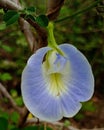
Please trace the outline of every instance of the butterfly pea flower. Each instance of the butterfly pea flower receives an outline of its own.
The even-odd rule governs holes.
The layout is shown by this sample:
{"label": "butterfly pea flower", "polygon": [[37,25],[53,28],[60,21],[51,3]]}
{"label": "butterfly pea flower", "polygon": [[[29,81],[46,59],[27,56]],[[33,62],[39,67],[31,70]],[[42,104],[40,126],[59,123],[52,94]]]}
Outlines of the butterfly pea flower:
{"label": "butterfly pea flower", "polygon": [[85,56],[76,48],[72,45],[71,45],[67,43],[58,46],[58,49],[53,48],[49,46],[38,49],[29,59],[26,66],[23,71],[22,76],[22,80],[21,87],[23,99],[26,106],[31,113],[35,116],[44,121],[51,122],[57,121],[62,119],[64,117],[73,117],[81,108],[81,102],[87,101],[92,97],[94,90],[94,79],[90,64],[89,63]]}

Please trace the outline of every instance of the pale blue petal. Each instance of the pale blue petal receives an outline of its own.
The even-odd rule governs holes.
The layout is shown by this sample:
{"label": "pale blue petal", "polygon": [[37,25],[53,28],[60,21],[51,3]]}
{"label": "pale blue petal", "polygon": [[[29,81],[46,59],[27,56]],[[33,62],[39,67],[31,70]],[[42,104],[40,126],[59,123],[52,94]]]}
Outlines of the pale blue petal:
{"label": "pale blue petal", "polygon": [[55,71],[56,72],[58,73],[59,71],[59,74],[64,67],[67,61],[67,59],[58,53],[56,53],[56,59],[54,63],[54,67]]}
{"label": "pale blue petal", "polygon": [[43,91],[42,94],[38,96],[38,95],[33,98],[34,102],[34,104],[32,100],[32,104],[33,103],[30,109],[31,112],[36,116],[42,120],[49,122],[53,122],[59,120],[63,117],[62,112],[61,103],[60,105],[60,100],[58,99],[56,99],[46,93],[43,94]]}
{"label": "pale blue petal", "polygon": [[[30,67],[32,67],[33,70],[33,66],[34,68],[38,66],[35,66],[38,65],[41,67],[41,65],[43,61],[43,59],[46,53],[50,50],[52,49],[48,47],[44,47],[44,48],[39,49],[36,51],[37,52],[33,54],[29,59],[27,63]],[[33,59],[38,58],[35,60]],[[34,64],[35,64],[35,65],[34,65]]]}
{"label": "pale blue petal", "polygon": [[81,101],[85,101],[89,100],[92,96],[94,91],[94,80],[92,72],[91,67],[84,55],[79,51],[72,45],[68,44],[64,44],[59,46],[66,55],[67,59],[68,58],[70,66],[70,70],[69,81],[66,81],[66,85],[67,85],[69,89],[69,93],[71,91],[73,94],[77,99],[77,100]]}
{"label": "pale blue petal", "polygon": [[42,48],[37,51],[36,54],[34,54],[30,57],[26,66],[22,74],[22,80],[21,87],[23,99],[25,104],[31,113],[42,120],[49,121],[49,122],[54,121],[60,120],[63,117],[61,107],[60,100],[59,98],[55,98],[49,94],[48,90],[46,89],[47,85],[47,84],[44,80],[42,73],[42,65],[43,59],[45,55],[49,49],[50,48]]}
{"label": "pale blue petal", "polygon": [[[67,44],[65,44],[59,46],[65,54],[70,66],[68,71],[66,70],[67,73],[64,73],[63,78],[65,84],[67,88],[67,92],[59,96],[54,96],[50,94],[48,89],[47,89],[49,84],[45,78],[43,74],[42,67],[43,60],[45,55],[50,48],[46,47],[40,49],[33,55],[29,58],[27,65],[24,70],[22,76],[22,81],[21,88],[24,102],[27,107],[31,113],[42,120],[50,122],[60,120],[63,116],[66,117],[71,117],[73,116],[80,110],[81,106],[80,102],[83,101],[90,99],[93,93],[94,87],[94,80],[90,65],[89,64],[87,60],[82,53],[77,50],[76,48],[71,45]],[[62,67],[64,67],[64,58],[60,57],[57,57],[57,61],[56,59],[55,63],[62,61]],[[67,68],[68,67],[64,68],[67,69]]]}
{"label": "pale blue petal", "polygon": [[71,92],[68,93],[60,97],[61,99],[60,98],[61,102],[61,106],[63,111],[63,116],[66,117],[73,117],[77,112],[78,114],[78,112],[80,109],[82,105],[81,104],[74,96],[75,95],[71,94]]}

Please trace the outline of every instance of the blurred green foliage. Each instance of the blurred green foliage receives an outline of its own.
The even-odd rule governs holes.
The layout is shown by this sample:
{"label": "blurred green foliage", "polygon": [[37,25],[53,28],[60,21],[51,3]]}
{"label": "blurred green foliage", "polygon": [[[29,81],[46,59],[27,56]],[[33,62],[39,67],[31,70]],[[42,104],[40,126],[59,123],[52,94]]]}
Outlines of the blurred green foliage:
{"label": "blurred green foliage", "polygon": [[[92,67],[94,73],[95,79],[95,93],[96,93],[101,96],[101,95],[104,96],[104,87],[103,83],[104,71],[104,9],[104,4],[102,7],[100,3],[96,6],[96,7],[89,10],[85,13],[80,14],[82,15],[77,15],[73,18],[67,19],[66,21],[58,22],[55,25],[55,34],[56,40],[58,44],[67,43],[73,44],[87,57]],[[3,15],[4,13],[2,9],[0,9],[0,61],[0,82],[1,82],[7,86],[7,90],[8,90],[18,106],[22,106],[23,104],[20,88],[21,78],[21,74],[26,63],[28,58],[31,54],[30,50],[27,44],[27,42],[17,22],[12,25],[11,25],[6,28],[6,27],[2,20],[3,19]],[[85,1],[83,0],[78,0],[74,1],[70,0],[67,0],[61,10],[58,19],[64,18],[66,15],[66,17],[90,5],[94,0],[90,1],[90,0]],[[5,112],[5,110],[0,110],[0,129],[5,130],[7,129],[7,124],[9,120],[8,128],[11,130],[18,130],[20,129],[16,128],[19,117],[18,113],[15,112],[11,113]],[[36,7],[36,12],[39,14],[44,14],[46,10],[46,1],[38,0],[33,1],[31,0],[21,0],[21,3],[26,7],[35,5],[34,6]],[[84,115],[86,111],[94,113],[93,112],[97,109],[92,100],[88,102],[84,103],[83,102],[83,106],[81,110],[75,117],[75,119],[80,120],[86,117]],[[37,129],[37,126],[32,126],[30,127],[22,129],[24,130],[33,130]],[[70,122],[65,122],[65,126],[69,126]],[[41,130],[44,128],[42,127],[39,129]],[[4,101],[8,102],[8,99]],[[47,130],[51,130],[49,127]],[[0,103],[1,105],[1,100]]]}
{"label": "blurred green foliage", "polygon": [[8,121],[4,118],[1,117],[0,120],[0,129],[3,130],[7,130],[8,125]]}
{"label": "blurred green foliage", "polygon": [[3,130],[10,130],[17,127],[19,118],[20,118],[20,115],[16,112],[12,112],[11,114],[7,112],[1,111],[0,112],[0,129]]}
{"label": "blurred green foliage", "polygon": [[[3,118],[5,117],[0,117],[0,129],[3,130],[44,130],[44,125],[37,125],[36,127],[36,125],[24,127],[25,128],[20,128],[16,127],[16,124],[18,120],[18,115],[15,111],[15,113],[12,113],[11,118],[11,120],[10,119],[9,121],[11,121],[11,124],[10,122],[9,124],[8,120],[9,119]],[[47,130],[52,130],[52,128],[48,127],[47,126]]]}
{"label": "blurred green foliage", "polygon": [[87,117],[85,117],[85,112],[92,112],[93,115],[94,113],[97,109],[97,106],[92,102],[94,101],[88,101],[83,103],[82,102],[82,107],[79,113],[76,114],[74,118],[76,120],[82,120]]}

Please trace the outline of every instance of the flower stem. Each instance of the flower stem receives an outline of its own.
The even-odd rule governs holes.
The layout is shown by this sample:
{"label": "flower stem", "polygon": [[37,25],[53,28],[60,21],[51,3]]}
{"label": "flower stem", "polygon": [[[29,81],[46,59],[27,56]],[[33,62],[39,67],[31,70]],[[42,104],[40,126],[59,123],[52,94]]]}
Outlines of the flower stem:
{"label": "flower stem", "polygon": [[55,39],[53,31],[54,30],[54,26],[52,22],[49,22],[47,29],[48,33],[48,46],[55,50],[62,55],[64,55],[60,48],[58,46]]}
{"label": "flower stem", "polygon": [[48,46],[52,47],[56,47],[57,45],[56,41],[54,37],[53,30],[54,30],[54,26],[52,22],[49,22],[49,24],[47,28],[48,30]]}
{"label": "flower stem", "polygon": [[44,130],[47,130],[47,123],[45,121],[44,126]]}

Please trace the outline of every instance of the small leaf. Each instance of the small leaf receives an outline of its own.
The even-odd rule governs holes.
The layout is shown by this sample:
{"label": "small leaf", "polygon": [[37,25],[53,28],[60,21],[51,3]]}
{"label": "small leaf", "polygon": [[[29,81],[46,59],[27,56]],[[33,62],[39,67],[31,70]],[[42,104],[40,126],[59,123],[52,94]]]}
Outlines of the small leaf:
{"label": "small leaf", "polygon": [[13,112],[11,115],[10,120],[14,123],[18,123],[19,118],[19,114],[17,112]]}
{"label": "small leaf", "polygon": [[7,112],[3,111],[0,110],[0,117],[7,119],[9,119],[9,114]]}
{"label": "small leaf", "polygon": [[18,13],[15,11],[9,10],[8,12],[4,14],[3,20],[6,22],[7,21],[13,16]]}
{"label": "small leaf", "polygon": [[8,126],[8,122],[5,118],[1,117],[0,118],[0,129],[3,130],[7,130]]}
{"label": "small leaf", "polygon": [[14,23],[19,19],[20,15],[18,12],[14,11],[7,11],[9,12],[5,13],[3,20],[5,21],[7,26]]}
{"label": "small leaf", "polygon": [[10,52],[12,52],[12,48],[11,47],[6,45],[2,45],[2,47],[5,51]]}
{"label": "small leaf", "polygon": [[36,8],[32,6],[27,8],[26,7],[26,11],[30,12],[28,13],[36,12]]}
{"label": "small leaf", "polygon": [[44,27],[48,26],[48,24],[49,20],[48,20],[47,16],[43,15],[40,15],[36,17],[36,21],[40,26]]}
{"label": "small leaf", "polygon": [[16,104],[19,106],[23,106],[23,102],[22,97],[17,97],[15,100]]}
{"label": "small leaf", "polygon": [[80,121],[78,120],[83,120],[85,116],[84,115],[83,113],[79,113],[75,115],[74,119]]}
{"label": "small leaf", "polygon": [[67,127],[71,124],[69,120],[65,120],[64,125],[66,127]]}
{"label": "small leaf", "polygon": [[5,81],[11,80],[12,78],[12,76],[8,73],[3,73],[1,74],[0,72],[0,80]]}
{"label": "small leaf", "polygon": [[11,19],[7,21],[6,24],[7,26],[16,22],[16,20],[17,22],[20,16],[21,15],[17,14],[15,15],[11,18],[9,18]]}
{"label": "small leaf", "polygon": [[4,22],[0,24],[0,30],[2,30],[6,29],[6,25],[5,22]]}
{"label": "small leaf", "polygon": [[31,19],[32,21],[36,21],[34,17],[35,16],[33,16],[29,14],[29,15],[26,16],[26,19]]}
{"label": "small leaf", "polygon": [[10,92],[11,96],[14,98],[18,97],[18,93],[15,89],[11,89]]}
{"label": "small leaf", "polygon": [[94,112],[96,110],[96,106],[95,105],[92,101],[87,101],[89,102],[82,103],[82,109],[83,111],[87,111]]}

